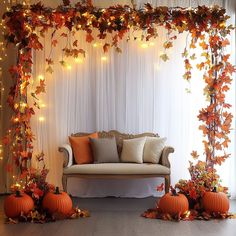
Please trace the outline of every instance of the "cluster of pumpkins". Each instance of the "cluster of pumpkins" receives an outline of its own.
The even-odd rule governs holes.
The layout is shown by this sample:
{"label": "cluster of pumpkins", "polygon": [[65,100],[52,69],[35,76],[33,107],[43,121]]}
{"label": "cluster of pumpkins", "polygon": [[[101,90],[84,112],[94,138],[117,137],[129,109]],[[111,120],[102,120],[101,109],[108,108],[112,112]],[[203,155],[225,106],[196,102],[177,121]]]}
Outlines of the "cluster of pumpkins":
{"label": "cluster of pumpkins", "polygon": [[[15,218],[19,217],[22,213],[25,215],[29,214],[33,209],[34,207],[34,202],[32,198],[27,194],[19,191],[16,191],[16,193],[12,194],[5,198],[4,204],[4,208],[5,214],[8,218]],[[42,204],[43,209],[52,214],[56,212],[60,213],[64,215],[68,215],[72,210],[73,205],[72,202],[71,198],[69,196],[66,192],[60,192],[58,187],[57,186],[55,192],[49,192],[45,195],[43,199]]]}
{"label": "cluster of pumpkins", "polygon": [[[177,214],[182,214],[189,210],[189,203],[187,198],[184,194],[178,193],[177,194],[175,190],[171,192],[166,194],[160,199],[158,206],[161,212],[163,213],[167,213],[172,215]],[[202,204],[205,211],[209,213],[217,213],[224,214],[228,212],[229,208],[229,200],[226,194],[222,192],[218,192],[214,191],[212,192],[206,192],[203,197],[202,200]]]}
{"label": "cluster of pumpkins", "polygon": [[[5,199],[4,204],[4,210],[7,217],[11,218],[15,218],[19,217],[22,213],[26,215],[33,210],[34,206],[34,201],[29,195],[22,192],[16,191],[16,193],[9,196]],[[67,215],[72,211],[72,200],[66,192],[60,192],[58,186],[54,192],[49,192],[44,196],[42,204],[43,209],[47,210],[51,214],[57,212],[62,214]],[[180,193],[176,193],[176,190],[166,194],[160,199],[158,206],[162,213],[177,214],[182,214],[189,210],[189,204],[188,200],[185,195]],[[215,212],[223,214],[228,212],[229,208],[229,202],[228,198],[226,194],[221,192],[216,192],[206,192],[203,197],[202,200],[203,207],[205,211],[210,213]]]}

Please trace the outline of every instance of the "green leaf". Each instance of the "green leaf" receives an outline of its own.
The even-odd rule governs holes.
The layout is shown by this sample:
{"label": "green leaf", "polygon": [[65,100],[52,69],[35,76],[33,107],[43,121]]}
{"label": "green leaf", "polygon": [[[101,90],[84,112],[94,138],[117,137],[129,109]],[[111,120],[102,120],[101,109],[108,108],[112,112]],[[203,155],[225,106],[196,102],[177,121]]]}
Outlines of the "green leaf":
{"label": "green leaf", "polygon": [[196,57],[195,53],[191,55],[190,58],[191,60],[195,60],[196,58]]}
{"label": "green leaf", "polygon": [[182,57],[185,58],[189,57],[188,56],[188,52],[186,48],[185,47],[183,54],[182,52]]}
{"label": "green leaf", "polygon": [[161,53],[160,57],[165,63],[168,59],[169,61],[169,58],[167,54],[162,54]]}

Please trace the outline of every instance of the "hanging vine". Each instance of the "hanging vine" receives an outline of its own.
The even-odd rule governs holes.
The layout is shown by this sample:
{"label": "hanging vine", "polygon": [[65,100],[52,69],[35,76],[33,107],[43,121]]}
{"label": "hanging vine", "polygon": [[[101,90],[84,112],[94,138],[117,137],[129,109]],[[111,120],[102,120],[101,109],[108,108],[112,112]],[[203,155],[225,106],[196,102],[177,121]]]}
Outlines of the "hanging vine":
{"label": "hanging vine", "polygon": [[[105,53],[112,48],[121,53],[119,43],[131,29],[134,32],[140,30],[145,32],[140,40],[147,41],[154,40],[158,37],[157,27],[162,26],[168,31],[167,41],[162,45],[166,49],[171,48],[178,35],[184,32],[189,32],[190,42],[185,48],[182,54],[185,66],[185,72],[183,76],[185,80],[190,80],[192,76],[191,72],[193,67],[191,62],[196,59],[196,55],[189,52],[199,44],[202,50],[201,56],[203,60],[196,66],[198,70],[204,71],[203,79],[206,84],[204,93],[209,100],[209,105],[200,111],[198,117],[203,124],[199,127],[204,137],[203,142],[204,148],[205,162],[198,160],[196,164],[190,163],[191,180],[181,180],[176,186],[189,197],[195,199],[199,198],[205,191],[217,186],[223,191],[227,190],[219,185],[219,178],[213,166],[222,164],[230,155],[226,151],[230,141],[229,136],[232,119],[232,115],[229,110],[230,106],[225,100],[225,94],[229,90],[235,68],[229,61],[230,55],[225,53],[225,49],[229,42],[227,37],[233,29],[232,25],[226,26],[228,17],[223,9],[217,6],[213,7],[200,6],[189,9],[182,8],[154,7],[147,3],[140,9],[136,9],[136,6],[118,5],[102,9],[94,7],[90,1],[83,3],[78,2],[73,7],[68,0],[64,2],[55,9],[44,6],[41,2],[29,6],[18,4],[4,14],[4,18],[7,28],[6,40],[7,44],[15,44],[19,52],[17,64],[11,67],[10,72],[14,83],[9,92],[8,103],[14,113],[11,120],[11,127],[8,133],[4,138],[4,144],[10,145],[11,153],[16,165],[20,167],[21,172],[27,171],[27,161],[31,159],[33,150],[32,142],[34,138],[30,124],[31,118],[37,105],[37,96],[45,91],[45,82],[42,78],[32,95],[36,102],[32,105],[28,103],[27,94],[27,88],[30,84],[32,61],[32,50],[43,50],[43,46],[40,41],[40,37],[45,37],[45,33],[50,29],[54,30],[51,36],[52,51],[57,45],[59,39],[54,37],[56,31],[63,28],[67,29],[67,33],[63,33],[59,36],[69,42],[71,35],[78,31],[85,31],[85,42],[91,43],[97,40],[104,40],[103,49]],[[74,57],[85,56],[86,52],[78,43],[76,38],[70,46],[63,48],[63,54],[68,57]],[[45,60],[48,66],[46,71],[53,74],[54,59],[50,56]],[[199,155],[196,150],[191,154],[194,159],[198,159]],[[160,56],[165,61],[169,59],[166,53]],[[95,29],[99,32],[95,37],[94,33]],[[128,42],[132,35],[127,37]],[[65,63],[62,59],[61,64]]]}

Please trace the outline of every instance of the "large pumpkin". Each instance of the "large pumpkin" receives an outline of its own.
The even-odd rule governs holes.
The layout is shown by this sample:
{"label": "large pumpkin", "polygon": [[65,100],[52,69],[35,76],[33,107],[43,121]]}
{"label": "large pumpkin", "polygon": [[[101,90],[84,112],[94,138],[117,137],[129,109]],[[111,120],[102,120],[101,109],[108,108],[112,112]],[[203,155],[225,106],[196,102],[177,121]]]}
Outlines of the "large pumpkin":
{"label": "large pumpkin", "polygon": [[43,202],[42,204],[44,209],[48,211],[51,215],[52,214],[57,212],[66,215],[70,213],[72,209],[72,201],[68,194],[65,192],[60,192],[58,187],[57,186],[55,192],[50,192],[46,194],[43,200]]}
{"label": "large pumpkin", "polygon": [[162,213],[175,214],[182,214],[187,211],[188,211],[189,207],[189,205],[188,200],[184,194],[176,193],[175,189],[174,192],[172,189],[172,192],[166,194],[162,197],[161,198],[158,205],[160,210]]}
{"label": "large pumpkin", "polygon": [[212,213],[212,212],[219,213],[227,213],[229,209],[229,200],[226,194],[222,192],[216,192],[215,188],[213,191],[214,192],[206,192],[203,197],[202,200],[203,206],[206,211]]}
{"label": "large pumpkin", "polygon": [[22,213],[26,215],[34,208],[34,203],[32,198],[28,195],[19,191],[16,191],[16,193],[9,196],[5,198],[4,203],[4,211],[7,217],[12,218],[16,218],[20,216],[21,214]]}

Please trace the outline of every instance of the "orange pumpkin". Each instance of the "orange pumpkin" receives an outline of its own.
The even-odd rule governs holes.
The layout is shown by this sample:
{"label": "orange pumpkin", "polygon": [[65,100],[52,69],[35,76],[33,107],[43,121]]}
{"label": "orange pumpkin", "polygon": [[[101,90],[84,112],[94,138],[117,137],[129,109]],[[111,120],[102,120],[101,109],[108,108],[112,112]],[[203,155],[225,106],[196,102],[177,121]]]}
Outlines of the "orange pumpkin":
{"label": "orange pumpkin", "polygon": [[26,215],[34,208],[34,203],[32,198],[28,195],[19,191],[16,191],[16,193],[9,196],[5,198],[4,203],[4,211],[6,216],[10,218],[16,218],[20,216],[21,214],[22,213]]}
{"label": "orange pumpkin", "polygon": [[173,188],[171,192],[166,194],[162,197],[161,198],[158,205],[160,210],[162,213],[175,214],[182,214],[187,211],[188,211],[189,207],[189,205],[188,200],[184,194],[176,193],[176,192]]}
{"label": "orange pumpkin", "polygon": [[229,209],[229,200],[226,194],[222,192],[216,192],[216,189],[214,189],[213,192],[206,192],[203,197],[202,200],[203,206],[206,211],[212,213],[212,212],[221,213],[227,213]]}
{"label": "orange pumpkin", "polygon": [[65,192],[59,192],[59,188],[57,186],[55,192],[50,192],[46,194],[43,200],[43,202],[42,204],[44,209],[48,211],[51,215],[52,214],[57,212],[66,215],[70,213],[72,209],[72,201],[68,194]]}

